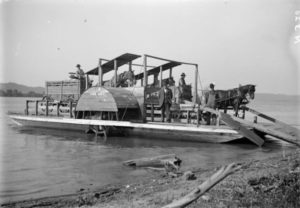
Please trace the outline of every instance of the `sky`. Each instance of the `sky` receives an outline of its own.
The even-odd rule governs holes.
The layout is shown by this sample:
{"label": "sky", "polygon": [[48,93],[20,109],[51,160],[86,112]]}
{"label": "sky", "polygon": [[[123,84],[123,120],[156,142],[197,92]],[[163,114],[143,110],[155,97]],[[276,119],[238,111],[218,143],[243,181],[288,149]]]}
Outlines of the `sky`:
{"label": "sky", "polygon": [[[76,71],[75,64],[81,64],[83,70],[87,71],[97,66],[99,57],[112,59],[124,53],[148,54],[185,62],[197,63],[199,67],[200,88],[204,88],[211,82],[216,82],[216,89],[228,89],[236,87],[240,84],[255,84],[257,92],[281,94],[300,95],[300,42],[296,41],[300,33],[300,5],[300,0],[126,0],[31,0],[1,0],[1,13],[0,32],[1,36],[0,63],[0,82],[15,82],[31,86],[44,86],[45,81],[66,80],[69,72]],[[193,83],[195,79],[192,66],[182,66],[174,69],[174,76],[177,81],[181,72],[186,72],[186,83]],[[135,72],[142,72],[142,67],[135,67]],[[141,58],[134,63],[143,63]],[[149,64],[163,64],[156,62],[149,62]]]}

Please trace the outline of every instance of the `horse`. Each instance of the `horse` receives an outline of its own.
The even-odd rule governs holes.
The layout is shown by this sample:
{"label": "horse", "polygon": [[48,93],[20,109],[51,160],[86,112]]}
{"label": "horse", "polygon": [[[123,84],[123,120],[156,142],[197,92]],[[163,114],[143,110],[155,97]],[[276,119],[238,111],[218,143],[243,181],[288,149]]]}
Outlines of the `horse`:
{"label": "horse", "polygon": [[117,75],[117,81],[116,86],[114,82],[115,76],[114,76],[109,80],[105,82],[104,81],[104,86],[114,87],[126,87],[134,85],[135,83],[134,75],[132,71],[126,71]]}
{"label": "horse", "polygon": [[[255,97],[255,85],[249,84],[248,85],[240,86],[237,88],[232,89],[228,90],[215,90],[215,108],[222,109],[223,109],[226,114],[228,106],[232,106],[234,111],[235,111],[235,116],[238,116],[238,111],[241,104],[245,104],[249,103],[249,99],[253,100]],[[207,101],[209,94],[209,93],[205,94],[206,99]]]}

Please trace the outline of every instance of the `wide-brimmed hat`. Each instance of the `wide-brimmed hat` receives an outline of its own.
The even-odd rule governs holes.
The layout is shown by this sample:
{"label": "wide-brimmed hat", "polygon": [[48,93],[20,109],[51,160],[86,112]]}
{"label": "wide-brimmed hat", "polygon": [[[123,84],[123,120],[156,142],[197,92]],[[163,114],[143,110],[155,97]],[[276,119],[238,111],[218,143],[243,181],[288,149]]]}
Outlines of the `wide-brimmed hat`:
{"label": "wide-brimmed hat", "polygon": [[79,64],[77,64],[76,67],[81,67],[81,65]]}
{"label": "wide-brimmed hat", "polygon": [[185,73],[182,73],[181,76],[186,76]]}

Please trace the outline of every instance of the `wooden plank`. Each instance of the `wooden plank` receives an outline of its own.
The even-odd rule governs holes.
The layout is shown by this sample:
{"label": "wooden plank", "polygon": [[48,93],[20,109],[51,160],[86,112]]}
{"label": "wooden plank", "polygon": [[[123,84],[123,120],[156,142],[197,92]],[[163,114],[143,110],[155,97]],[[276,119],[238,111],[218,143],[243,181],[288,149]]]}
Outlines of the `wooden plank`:
{"label": "wooden plank", "polygon": [[248,121],[234,117],[234,121],[235,120],[248,126],[250,126],[255,129],[259,131],[267,134],[277,138],[278,139],[282,140],[300,147],[299,138],[299,134],[298,136],[294,136],[283,132],[275,129],[270,126],[268,127],[265,125],[258,124]]}
{"label": "wooden plank", "polygon": [[233,119],[232,116],[229,115],[222,112],[218,112],[220,113],[220,119],[224,122],[229,126],[240,133],[241,134],[259,146],[261,146],[264,144],[264,140],[256,134],[253,132],[249,130],[245,127],[241,125],[241,123]]}

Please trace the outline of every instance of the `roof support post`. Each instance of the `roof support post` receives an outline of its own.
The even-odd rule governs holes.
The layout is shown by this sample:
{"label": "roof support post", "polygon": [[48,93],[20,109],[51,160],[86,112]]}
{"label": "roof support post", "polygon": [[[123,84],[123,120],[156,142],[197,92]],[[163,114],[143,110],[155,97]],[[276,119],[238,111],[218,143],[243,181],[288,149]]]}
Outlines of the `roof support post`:
{"label": "roof support post", "polygon": [[198,65],[195,65],[195,80],[194,93],[193,100],[195,105],[197,102],[197,96],[198,92],[197,94],[197,88],[198,74]]}
{"label": "roof support post", "polygon": [[143,86],[147,86],[148,82],[147,71],[147,55],[144,55],[144,75]]}
{"label": "roof support post", "polygon": [[172,66],[169,71],[169,78],[173,77],[172,76]]}
{"label": "roof support post", "polygon": [[98,70],[98,76],[99,80],[98,81],[98,85],[101,87],[103,84],[103,77],[102,64],[102,60],[100,57],[99,61]]}
{"label": "roof support post", "polygon": [[85,81],[85,89],[86,91],[89,87],[89,76],[90,75],[86,74]]}
{"label": "roof support post", "polygon": [[131,61],[128,63],[129,67],[129,71],[132,71],[132,61]]}
{"label": "roof support post", "polygon": [[115,58],[114,63],[114,86],[117,87],[117,61]]}
{"label": "roof support post", "polygon": [[158,86],[162,87],[162,76],[163,78],[162,74],[163,70],[162,72],[162,66],[160,66],[160,85]]}

